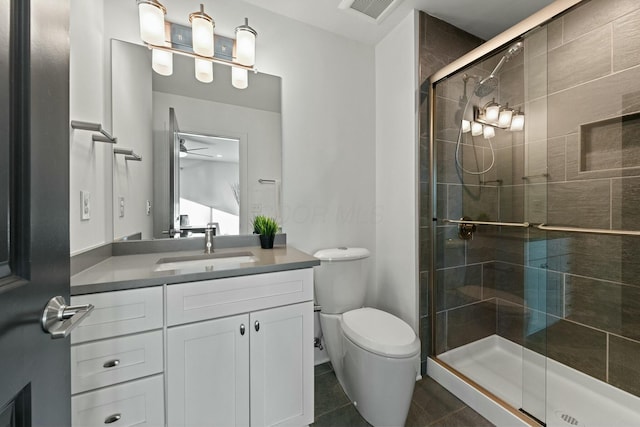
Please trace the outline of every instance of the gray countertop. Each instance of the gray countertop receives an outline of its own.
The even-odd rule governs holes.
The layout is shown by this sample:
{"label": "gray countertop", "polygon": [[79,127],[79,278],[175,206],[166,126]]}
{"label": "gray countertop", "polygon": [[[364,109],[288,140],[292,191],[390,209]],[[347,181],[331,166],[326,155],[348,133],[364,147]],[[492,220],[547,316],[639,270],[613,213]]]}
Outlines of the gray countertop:
{"label": "gray countertop", "polygon": [[72,276],[71,281],[71,295],[78,295],[101,292],[105,292],[169,284],[282,271],[313,267],[320,264],[319,260],[290,246],[277,246],[272,249],[262,249],[256,246],[237,248],[219,249],[215,250],[214,255],[231,254],[242,252],[251,252],[256,261],[252,262],[231,263],[219,266],[189,265],[178,266],[174,269],[162,271],[156,271],[159,266],[158,261],[165,258],[184,257],[202,255],[203,251],[184,251],[115,256],[110,257],[103,261]]}

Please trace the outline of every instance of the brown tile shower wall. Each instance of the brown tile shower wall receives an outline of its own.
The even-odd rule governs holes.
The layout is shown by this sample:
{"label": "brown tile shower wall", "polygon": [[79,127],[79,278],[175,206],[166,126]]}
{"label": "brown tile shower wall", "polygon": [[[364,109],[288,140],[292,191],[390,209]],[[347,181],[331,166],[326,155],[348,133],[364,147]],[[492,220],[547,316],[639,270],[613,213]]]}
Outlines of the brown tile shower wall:
{"label": "brown tile shower wall", "polygon": [[429,353],[430,333],[430,320],[428,309],[430,246],[429,238],[430,234],[431,219],[428,214],[430,191],[429,148],[429,114],[428,107],[429,99],[428,95],[429,86],[428,77],[440,69],[481,44],[482,40],[428,14],[420,12],[419,35],[419,46],[420,64],[421,100],[419,124],[420,128],[420,244],[419,264],[420,274],[420,334],[422,345],[422,374],[426,373],[426,360]]}
{"label": "brown tile shower wall", "polygon": [[[547,25],[546,30],[528,40],[527,63],[514,63],[500,75],[500,102],[524,106],[527,118],[526,140],[519,133],[505,133],[495,138],[496,167],[482,178],[463,175],[464,187],[454,165],[454,153],[460,117],[456,117],[462,86],[461,78],[445,82],[437,88],[439,116],[436,120],[438,157],[438,217],[456,218],[466,214],[476,219],[541,222],[557,225],[640,231],[640,2],[625,0],[591,0]],[[512,230],[481,227],[472,241],[458,240],[455,227],[438,227],[437,269],[438,353],[494,333],[533,349],[596,378],[640,396],[640,275],[640,237]],[[488,167],[491,151],[462,147],[463,164],[474,164],[473,169]],[[542,313],[548,328],[528,335],[527,326]],[[544,301],[532,304],[531,291],[543,296]],[[485,76],[490,63],[476,65]],[[481,181],[499,180],[500,184],[482,185]],[[478,320],[470,331],[469,315]],[[526,100],[522,75],[527,83]]]}

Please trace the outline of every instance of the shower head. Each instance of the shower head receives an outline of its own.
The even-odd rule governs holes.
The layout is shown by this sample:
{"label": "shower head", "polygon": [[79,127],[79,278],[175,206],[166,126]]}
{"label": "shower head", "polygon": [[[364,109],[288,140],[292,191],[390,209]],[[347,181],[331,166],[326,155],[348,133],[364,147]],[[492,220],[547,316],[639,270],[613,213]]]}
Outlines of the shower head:
{"label": "shower head", "polygon": [[524,46],[523,42],[519,41],[509,47],[492,72],[485,78],[480,81],[473,92],[479,97],[484,97],[492,93],[497,87],[499,82],[496,74],[500,71],[504,64],[520,53],[523,50]]}

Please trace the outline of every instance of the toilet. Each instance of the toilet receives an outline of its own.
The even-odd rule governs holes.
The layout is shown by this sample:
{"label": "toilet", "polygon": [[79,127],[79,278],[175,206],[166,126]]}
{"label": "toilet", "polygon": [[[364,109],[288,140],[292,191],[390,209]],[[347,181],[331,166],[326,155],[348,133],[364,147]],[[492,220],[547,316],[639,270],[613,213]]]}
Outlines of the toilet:
{"label": "toilet", "polygon": [[337,378],[347,395],[365,420],[375,426],[403,426],[408,413],[419,366],[420,342],[414,331],[406,322],[391,314],[377,309],[363,307],[366,289],[363,261],[371,255],[366,248],[342,248],[322,249],[313,255],[321,261],[321,266],[316,267],[314,288],[316,301],[321,307],[320,321],[328,354]]}

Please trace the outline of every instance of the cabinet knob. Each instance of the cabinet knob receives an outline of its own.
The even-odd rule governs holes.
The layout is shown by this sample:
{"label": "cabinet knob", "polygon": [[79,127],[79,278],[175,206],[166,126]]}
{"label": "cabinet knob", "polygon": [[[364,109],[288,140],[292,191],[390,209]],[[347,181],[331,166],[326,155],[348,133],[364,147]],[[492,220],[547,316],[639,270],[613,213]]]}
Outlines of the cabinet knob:
{"label": "cabinet knob", "polygon": [[245,334],[245,326],[246,325],[242,324],[240,326],[240,334],[243,335]]}
{"label": "cabinet knob", "polygon": [[256,320],[254,326],[255,326],[255,330],[258,331],[259,331],[260,327],[260,325],[259,321]]}
{"label": "cabinet knob", "polygon": [[116,422],[121,419],[121,414],[119,413],[108,416],[109,417],[105,418],[104,424],[110,424]]}

